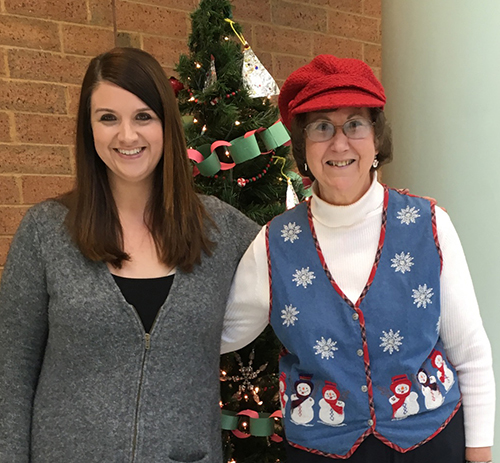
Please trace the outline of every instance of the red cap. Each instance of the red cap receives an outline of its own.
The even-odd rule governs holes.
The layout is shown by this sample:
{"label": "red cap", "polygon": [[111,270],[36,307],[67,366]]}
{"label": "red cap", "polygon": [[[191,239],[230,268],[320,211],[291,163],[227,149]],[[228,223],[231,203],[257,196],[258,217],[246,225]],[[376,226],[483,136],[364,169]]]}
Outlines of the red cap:
{"label": "red cap", "polygon": [[385,93],[383,87],[367,64],[360,60],[348,58],[338,58],[332,55],[323,54],[316,57],[308,64],[294,71],[286,80],[280,92],[279,99],[279,107],[283,123],[290,129],[292,119],[296,114],[345,107],[372,107],[383,108],[386,101]]}

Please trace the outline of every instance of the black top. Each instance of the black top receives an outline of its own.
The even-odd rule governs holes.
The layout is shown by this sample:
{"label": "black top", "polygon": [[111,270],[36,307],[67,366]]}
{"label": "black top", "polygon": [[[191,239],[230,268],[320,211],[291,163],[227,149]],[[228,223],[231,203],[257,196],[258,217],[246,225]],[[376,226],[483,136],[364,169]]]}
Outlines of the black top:
{"label": "black top", "polygon": [[115,275],[113,277],[127,302],[135,308],[144,326],[146,332],[149,333],[159,310],[165,301],[169,293],[175,275],[173,274],[168,276],[156,278],[147,278],[143,279],[127,278]]}

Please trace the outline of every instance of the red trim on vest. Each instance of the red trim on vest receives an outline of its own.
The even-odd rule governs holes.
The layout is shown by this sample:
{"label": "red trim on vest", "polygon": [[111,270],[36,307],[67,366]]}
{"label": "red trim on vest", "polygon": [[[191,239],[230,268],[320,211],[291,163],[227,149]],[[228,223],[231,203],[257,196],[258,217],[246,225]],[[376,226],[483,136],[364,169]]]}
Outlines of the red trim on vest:
{"label": "red trim on vest", "polygon": [[352,448],[348,452],[348,453],[344,455],[332,454],[326,453],[315,449],[311,449],[294,443],[289,441],[288,442],[292,447],[314,454],[325,457],[331,458],[342,459],[346,459],[352,456],[352,455],[366,438],[373,433],[372,427],[361,435],[356,441]]}
{"label": "red trim on vest", "polygon": [[381,229],[377,251],[372,269],[367,282],[362,292],[355,305],[343,292],[334,279],[327,265],[316,234],[312,216],[311,203],[308,203],[308,219],[314,243],[321,263],[324,270],[334,289],[351,308],[358,314],[363,348],[363,356],[368,398],[371,420],[374,422],[368,431],[374,430],[376,425],[376,418],[374,402],[373,382],[371,376],[371,368],[367,340],[366,327],[363,313],[360,306],[370,287],[373,282],[380,260],[381,255],[385,240],[387,224],[387,210],[389,199],[389,191],[387,187],[384,187],[384,198]]}
{"label": "red trim on vest", "polygon": [[265,240],[266,244],[266,249],[268,265],[269,288],[269,309],[268,322],[270,323],[271,318],[272,306],[272,272],[270,255],[269,238],[269,227],[270,223],[269,222],[266,226]]}
{"label": "red trim on vest", "polygon": [[438,233],[437,226],[435,210],[436,203],[431,201],[431,216],[433,235],[437,250],[440,260],[440,273],[442,272],[443,264],[443,257],[438,237]]}
{"label": "red trim on vest", "polygon": [[355,310],[353,302],[345,295],[336,282],[333,277],[327,265],[323,254],[318,240],[313,222],[313,219],[311,207],[311,203],[309,201],[307,210],[308,220],[309,224],[316,250],[322,266],[326,274],[332,285],[335,290],[350,307]]}
{"label": "red trim on vest", "polygon": [[352,448],[345,455],[329,454],[315,449],[311,449],[294,443],[289,441],[287,442],[293,447],[318,455],[331,458],[342,459],[350,458],[365,439],[371,434],[372,434],[383,443],[389,447],[401,453],[405,453],[415,449],[425,444],[434,438],[442,431],[443,431],[458,411],[462,403],[460,399],[454,410],[441,426],[430,436],[424,440],[413,446],[405,449],[393,443],[372,428],[369,429],[358,438]]}
{"label": "red trim on vest", "polygon": [[440,432],[444,430],[448,424],[458,411],[463,401],[460,399],[457,404],[455,408],[448,418],[443,423],[433,434],[424,440],[418,443],[411,447],[405,449],[391,442],[386,438],[382,435],[376,431],[374,431],[374,436],[382,442],[391,448],[401,453],[405,453],[415,449],[425,444],[437,436]]}

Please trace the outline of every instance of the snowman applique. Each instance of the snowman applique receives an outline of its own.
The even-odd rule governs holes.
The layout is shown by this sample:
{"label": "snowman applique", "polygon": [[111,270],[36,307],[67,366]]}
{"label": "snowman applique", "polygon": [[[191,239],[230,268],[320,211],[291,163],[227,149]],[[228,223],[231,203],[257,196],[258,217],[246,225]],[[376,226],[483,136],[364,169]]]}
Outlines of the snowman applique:
{"label": "snowman applique", "polygon": [[427,371],[421,368],[418,373],[417,378],[418,382],[420,385],[422,393],[425,399],[425,406],[427,410],[435,409],[442,405],[444,399],[439,388],[435,377],[427,373]]}
{"label": "snowman applique", "polygon": [[389,401],[392,406],[393,412],[393,419],[396,420],[404,419],[411,415],[417,414],[419,411],[418,396],[417,392],[411,391],[411,382],[406,375],[400,375],[392,378],[392,383],[390,388],[394,395],[389,398]]}
{"label": "snowman applique", "polygon": [[345,417],[344,412],[345,403],[339,399],[340,394],[335,383],[326,381],[322,391],[323,397],[319,402],[320,411],[319,412],[319,421],[324,424],[332,426],[342,426]]}
{"label": "snowman applique", "polygon": [[291,395],[291,412],[290,419],[294,424],[306,426],[313,426],[309,424],[314,418],[313,406],[315,402],[311,396],[314,386],[311,380],[312,375],[304,375],[299,375],[299,380],[296,381],[294,385],[296,393]]}
{"label": "snowman applique", "polygon": [[282,416],[285,417],[286,405],[288,401],[288,396],[285,394],[286,390],[286,374],[282,371],[279,378],[279,396],[282,413]]}
{"label": "snowman applique", "polygon": [[439,380],[445,388],[446,392],[448,392],[454,384],[455,380],[453,373],[448,367],[445,361],[441,352],[434,349],[430,355],[432,365],[437,369],[437,376]]}

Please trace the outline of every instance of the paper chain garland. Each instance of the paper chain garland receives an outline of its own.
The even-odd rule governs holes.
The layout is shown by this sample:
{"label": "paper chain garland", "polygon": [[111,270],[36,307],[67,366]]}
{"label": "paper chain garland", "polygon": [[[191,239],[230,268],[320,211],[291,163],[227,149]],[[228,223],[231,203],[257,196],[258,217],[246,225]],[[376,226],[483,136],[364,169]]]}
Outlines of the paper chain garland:
{"label": "paper chain garland", "polygon": [[[282,413],[280,409],[271,414],[267,413],[259,413],[253,410],[245,410],[238,413],[223,409],[221,420],[222,429],[231,431],[236,437],[243,439],[251,436],[262,437],[268,437],[275,442],[281,442],[283,439],[273,431],[275,425],[274,418],[282,418]],[[249,433],[241,432],[238,428],[239,416],[249,417]]]}
{"label": "paper chain garland", "polygon": [[[193,176],[200,174],[209,177],[213,176],[221,170],[227,170],[232,169],[236,165],[255,158],[262,154],[267,154],[278,147],[283,145],[287,146],[290,142],[290,137],[287,130],[280,120],[267,129],[263,128],[247,132],[246,134],[230,141],[218,140],[211,144],[206,144],[201,146],[196,149],[188,148],[188,156],[195,164],[193,172]],[[234,162],[230,163],[221,163],[215,150],[222,146],[226,146]],[[257,132],[268,150],[266,153],[261,153],[256,137]]]}

